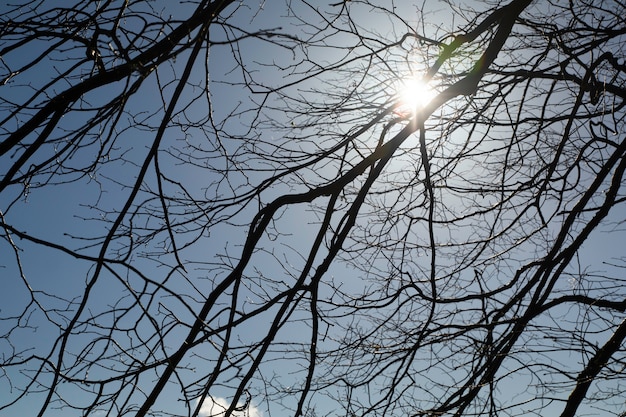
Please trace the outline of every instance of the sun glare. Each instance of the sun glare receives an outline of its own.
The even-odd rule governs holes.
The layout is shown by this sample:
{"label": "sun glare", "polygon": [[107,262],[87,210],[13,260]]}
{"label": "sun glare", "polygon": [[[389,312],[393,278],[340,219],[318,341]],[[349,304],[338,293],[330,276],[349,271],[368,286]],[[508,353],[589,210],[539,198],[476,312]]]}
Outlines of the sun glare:
{"label": "sun glare", "polygon": [[430,86],[419,79],[415,78],[409,78],[402,83],[397,93],[399,102],[398,113],[404,116],[411,117],[419,110],[425,106],[436,96],[437,92],[430,87]]}

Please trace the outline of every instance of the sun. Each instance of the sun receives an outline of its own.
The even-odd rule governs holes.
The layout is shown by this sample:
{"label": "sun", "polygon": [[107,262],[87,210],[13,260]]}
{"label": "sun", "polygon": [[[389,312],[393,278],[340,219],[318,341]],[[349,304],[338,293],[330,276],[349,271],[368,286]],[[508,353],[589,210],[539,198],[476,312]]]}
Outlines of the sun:
{"label": "sun", "polygon": [[396,112],[406,117],[412,117],[418,111],[428,104],[437,94],[437,92],[419,78],[412,77],[404,80],[400,85],[397,91],[398,105]]}

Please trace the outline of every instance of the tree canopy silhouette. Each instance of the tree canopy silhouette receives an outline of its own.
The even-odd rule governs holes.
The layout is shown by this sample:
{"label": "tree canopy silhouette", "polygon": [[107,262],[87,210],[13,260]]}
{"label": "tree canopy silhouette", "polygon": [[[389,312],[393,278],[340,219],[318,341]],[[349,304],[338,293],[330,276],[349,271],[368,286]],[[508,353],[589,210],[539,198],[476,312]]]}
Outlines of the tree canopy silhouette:
{"label": "tree canopy silhouette", "polygon": [[160,1],[126,0],[46,2],[33,0],[4,3],[0,17],[0,270],[0,414],[52,416],[416,416],[617,415],[625,409],[626,326],[625,191],[626,5],[616,1],[411,2],[356,0],[338,2],[218,0]]}

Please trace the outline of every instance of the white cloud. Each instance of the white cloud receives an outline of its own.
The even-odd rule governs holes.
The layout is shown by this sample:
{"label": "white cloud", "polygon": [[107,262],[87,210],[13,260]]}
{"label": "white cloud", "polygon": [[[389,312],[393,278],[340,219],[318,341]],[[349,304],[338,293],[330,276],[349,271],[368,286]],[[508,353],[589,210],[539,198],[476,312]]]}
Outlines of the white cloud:
{"label": "white cloud", "polygon": [[[230,404],[231,403],[224,398],[218,397],[208,397],[202,404],[199,415],[201,417],[223,417]],[[262,412],[256,407],[250,403],[246,409],[241,411],[236,411],[230,416],[235,417],[262,417]],[[245,404],[239,402],[236,407],[241,407]]]}

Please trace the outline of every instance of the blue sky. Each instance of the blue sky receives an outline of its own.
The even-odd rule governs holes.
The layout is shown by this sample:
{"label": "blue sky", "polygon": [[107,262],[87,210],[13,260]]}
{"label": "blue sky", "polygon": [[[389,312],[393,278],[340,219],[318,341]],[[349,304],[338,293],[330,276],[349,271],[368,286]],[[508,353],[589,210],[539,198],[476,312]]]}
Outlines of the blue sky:
{"label": "blue sky", "polygon": [[[131,345],[157,337],[157,329],[167,329],[163,350],[175,349],[206,297],[230,271],[240,256],[248,225],[259,207],[280,195],[304,191],[337,175],[340,162],[318,163],[302,171],[307,178],[292,175],[251,199],[245,193],[276,172],[273,164],[254,154],[267,155],[324,149],[365,120],[397,94],[405,76],[419,75],[434,58],[438,48],[397,48],[379,58],[362,81],[352,72],[368,60],[356,60],[348,72],[316,73],[319,69],[303,60],[307,52],[311,60],[326,65],[368,52],[363,46],[346,50],[345,45],[357,44],[357,37],[339,32],[327,37],[325,47],[292,51],[273,42],[291,44],[280,38],[242,40],[234,52],[230,45],[215,45],[193,70],[183,100],[193,103],[173,117],[160,147],[159,162],[168,178],[160,185],[178,200],[170,202],[170,221],[181,221],[174,229],[180,259],[174,257],[172,244],[166,233],[150,234],[150,228],[161,226],[164,219],[145,214],[150,210],[160,212],[160,202],[152,197],[158,186],[154,168],[149,169],[132,214],[125,217],[119,236],[108,249],[106,256],[125,260],[137,270],[113,263],[100,273],[82,317],[95,327],[78,326],[66,355],[66,363],[106,351],[100,367],[72,369],[72,377],[88,379],[115,373],[117,365],[137,361],[108,342]],[[187,57],[184,53],[170,66],[165,65],[144,81],[139,94],[132,97],[101,158],[107,162],[89,176],[68,175],[72,182],[42,187],[32,184],[13,185],[0,194],[0,207],[6,223],[30,237],[64,245],[82,256],[97,256],[103,238],[127,198],[153,138],[154,130]],[[10,338],[0,338],[0,356],[22,351],[21,357],[58,352],[53,345],[61,327],[66,326],[94,272],[93,263],[12,235],[14,248],[4,234],[0,244],[0,272],[5,290],[0,292],[0,334],[17,325]],[[325,198],[318,205],[299,205],[282,212],[263,239],[249,266],[236,304],[241,315],[259,308],[266,300],[286,290],[296,281],[321,220]],[[256,394],[262,391],[262,381],[285,388],[302,383],[306,362],[306,348],[311,332],[310,314],[305,307],[295,310],[276,338],[276,344],[252,382]],[[338,300],[340,292],[357,297],[376,287],[375,277],[384,275],[390,259],[367,259],[382,252],[358,250],[360,233],[377,229],[376,221],[359,219],[353,241],[352,261],[332,266],[319,292],[329,300]],[[293,12],[286,11],[283,2],[256,2],[239,8],[227,22],[248,30],[271,29],[305,38],[311,34],[301,21],[291,18],[292,12],[311,18],[305,23],[323,25],[312,6],[293,1]],[[211,392],[216,406],[227,404],[247,363],[245,347],[264,338],[278,309],[274,307],[236,327],[233,336],[233,364]],[[607,226],[590,236],[579,256],[583,271],[616,274],[620,272],[606,263],[623,256],[622,220],[626,213],[622,207]],[[52,52],[35,70],[0,87],[3,103],[0,114],[12,111],[8,101],[20,101],[48,79],[44,69],[62,71],[64,56],[82,57],[82,49]],[[350,9],[357,31],[372,38],[368,45],[377,46],[379,39],[395,39],[406,30],[398,19],[383,19],[383,12],[357,4]],[[407,24],[434,36],[464,23],[451,20],[442,3],[429,3],[424,22],[419,20],[420,6],[392,4]],[[355,97],[344,106],[349,109],[360,98],[371,107],[340,112],[317,132],[314,111],[297,102],[302,96],[321,105],[335,101],[333,94],[354,83]],[[223,332],[215,335],[185,358],[180,376],[191,382],[209,374],[222,342]],[[344,336],[366,330],[376,319],[355,311],[340,323],[346,328],[319,323],[328,347],[336,347]],[[409,182],[416,173],[417,138],[409,139],[385,175]],[[254,395],[248,417],[287,416],[298,400],[295,394],[272,404]],[[30,374],[17,367],[2,369],[0,388],[14,399]],[[65,167],[88,165],[110,127],[105,124],[90,136],[95,145],[76,151]],[[44,394],[36,384],[32,392],[0,415],[35,415]],[[180,384],[173,381],[154,407],[185,414]],[[406,205],[408,213],[419,213],[418,197],[387,190],[378,197],[383,206]],[[333,414],[344,393],[332,388],[314,399],[321,413]],[[225,292],[208,318],[209,326],[218,327],[226,322],[231,293]],[[89,109],[105,102],[123,87],[122,82],[109,90],[90,93],[77,105]],[[59,389],[73,405],[84,405],[90,397],[89,388],[67,384]],[[379,127],[348,152],[348,165],[376,146]],[[441,143],[429,136],[435,155],[445,162],[447,152],[457,152],[467,132],[459,131],[458,142]],[[433,375],[450,380],[460,379],[460,374],[441,374],[440,368],[424,369],[415,392],[425,392]],[[192,5],[176,2],[155,2],[162,14],[186,17]],[[416,275],[428,269],[427,250],[410,252]],[[485,232],[461,227],[457,230],[436,229],[437,239]],[[594,283],[581,276],[561,283],[561,289],[579,290]],[[38,51],[33,48],[6,56],[15,67]],[[88,116],[75,111],[62,122],[68,128],[80,126]],[[265,98],[266,89],[298,81],[294,85],[269,96],[261,113],[254,111]],[[134,306],[136,293],[158,326],[134,308],[128,315],[120,312]],[[220,200],[236,196],[242,203],[220,211],[211,211]],[[420,320],[408,308],[405,317],[398,317],[398,330]],[[457,259],[444,257],[453,250],[441,248],[440,268],[450,270]],[[374,401],[385,393],[383,386],[378,392],[356,394],[354,401]],[[114,323],[120,328],[110,339],[98,338],[97,331]],[[510,270],[517,268],[533,250],[530,244],[528,253],[510,255]],[[51,312],[46,318],[36,303],[24,310],[29,300],[28,285],[33,289],[38,304]],[[449,196],[441,204],[459,212],[462,201]],[[480,160],[473,165],[460,165],[454,174],[481,170]],[[216,43],[224,39],[223,29],[211,27],[209,38]],[[201,85],[208,67],[210,76],[210,98],[205,96]],[[523,397],[529,393],[512,378],[508,388]],[[415,247],[426,242],[425,231],[415,226]],[[250,74],[242,74],[234,53],[239,52]],[[137,347],[138,358],[154,358],[148,350]],[[242,77],[256,84],[250,92],[240,84]],[[192,211],[203,214],[187,223],[181,222]],[[0,166],[9,166],[12,155],[0,156]],[[66,410],[51,410],[46,416],[66,416]],[[158,371],[149,373],[141,383],[155,381]],[[2,129],[15,128],[24,116],[20,116]],[[345,310],[326,306],[328,312],[340,314]],[[371,358],[380,354],[380,347],[372,346]],[[190,121],[199,125],[189,129],[180,128]],[[217,127],[208,126],[208,110]],[[566,364],[581,359],[562,356]],[[439,120],[434,119],[433,132],[439,132]],[[187,270],[172,267],[180,260]],[[323,260],[324,252],[316,257],[316,266]],[[602,341],[608,332],[601,331],[597,340]],[[355,267],[370,265],[367,273]],[[186,405],[193,409],[198,403],[193,400]],[[337,372],[342,363],[329,365]],[[212,407],[207,401],[200,414]],[[495,148],[500,138],[487,143]],[[378,218],[371,204],[371,219]],[[440,391],[431,392],[433,402]],[[392,188],[392,181],[379,187]],[[231,37],[243,34],[233,29]],[[490,205],[489,196],[480,204]],[[529,227],[537,220],[529,216]],[[492,281],[503,279],[494,273]]]}

